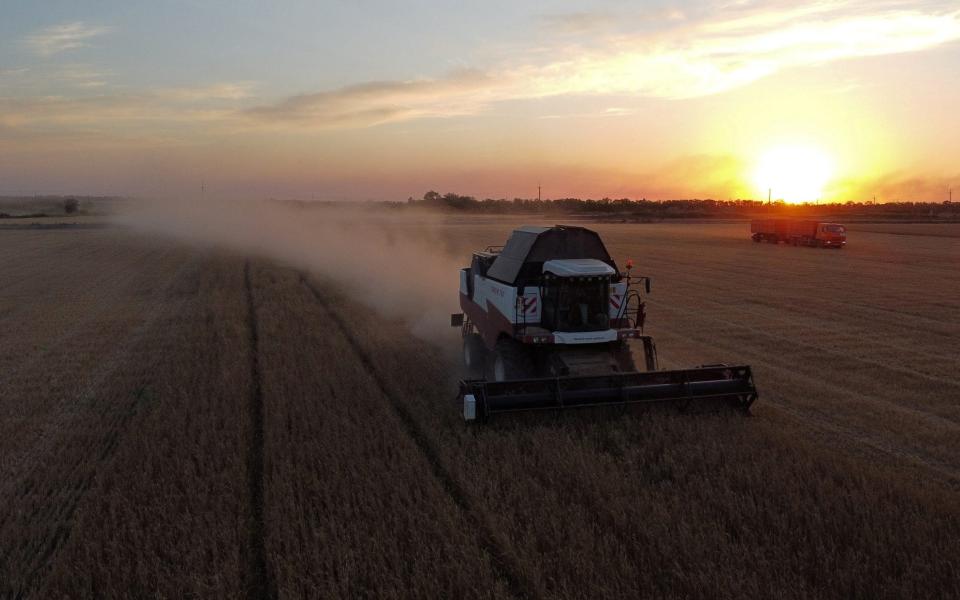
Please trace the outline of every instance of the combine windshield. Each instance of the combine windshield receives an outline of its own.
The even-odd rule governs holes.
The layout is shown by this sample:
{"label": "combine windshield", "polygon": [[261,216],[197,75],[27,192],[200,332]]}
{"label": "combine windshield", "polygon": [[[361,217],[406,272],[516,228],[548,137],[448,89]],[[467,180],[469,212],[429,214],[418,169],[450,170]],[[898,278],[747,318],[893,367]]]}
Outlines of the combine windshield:
{"label": "combine windshield", "polygon": [[605,330],[609,328],[609,317],[607,312],[609,283],[608,278],[595,277],[587,278],[554,278],[545,279],[541,292],[543,304],[542,326],[553,331],[576,332]]}

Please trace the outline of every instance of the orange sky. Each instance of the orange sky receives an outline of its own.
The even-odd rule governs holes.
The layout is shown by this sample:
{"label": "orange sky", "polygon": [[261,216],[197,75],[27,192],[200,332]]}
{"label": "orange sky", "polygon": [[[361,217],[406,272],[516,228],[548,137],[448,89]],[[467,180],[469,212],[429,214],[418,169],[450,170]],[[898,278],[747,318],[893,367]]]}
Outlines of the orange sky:
{"label": "orange sky", "polygon": [[743,2],[707,4],[655,3],[644,9],[627,9],[621,3],[567,4],[551,13],[517,3],[492,3],[484,13],[424,3],[404,12],[376,1],[357,8],[310,3],[272,12],[244,5],[233,12],[189,5],[194,15],[166,6],[116,12],[100,3],[55,9],[18,8],[0,31],[0,193],[75,193],[171,196],[195,194],[203,181],[209,194],[224,197],[286,197],[344,199],[401,199],[433,189],[490,197],[534,196],[539,182],[546,197],[766,197],[767,190],[788,201],[945,200],[948,187],[960,183],[960,122],[953,108],[960,105],[960,13],[950,3],[838,2],[804,4]]}

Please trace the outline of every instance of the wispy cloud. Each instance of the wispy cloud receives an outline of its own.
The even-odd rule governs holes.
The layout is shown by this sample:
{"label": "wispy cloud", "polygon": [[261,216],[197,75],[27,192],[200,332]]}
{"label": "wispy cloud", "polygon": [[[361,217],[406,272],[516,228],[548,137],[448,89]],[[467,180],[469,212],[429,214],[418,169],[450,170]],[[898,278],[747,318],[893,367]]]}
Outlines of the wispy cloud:
{"label": "wispy cloud", "polygon": [[91,25],[81,21],[49,26],[29,35],[24,40],[27,47],[40,56],[48,56],[62,52],[87,46],[91,39],[111,31],[110,27],[99,25]]}
{"label": "wispy cloud", "polygon": [[14,68],[0,68],[0,78],[5,77],[14,77],[21,76],[29,72],[29,68],[25,67],[16,67]]}
{"label": "wispy cloud", "polygon": [[[740,2],[712,13],[683,14],[638,12],[635,18],[646,25],[643,33],[625,34],[626,15],[612,20],[603,14],[577,13],[545,18],[548,25],[557,28],[591,28],[594,33],[586,37],[550,36],[546,47],[540,39],[529,42],[529,52],[513,51],[482,69],[458,69],[440,77],[370,82],[256,102],[254,92],[259,90],[245,81],[125,93],[114,92],[83,99],[56,98],[2,105],[7,122],[34,123],[46,118],[58,122],[135,119],[182,122],[190,117],[224,129],[275,128],[299,131],[369,126],[423,118],[440,118],[476,114],[499,102],[562,96],[609,96],[614,103],[630,97],[689,98],[726,92],[791,68],[871,56],[920,51],[960,40],[960,12],[952,5],[938,9],[936,3],[872,2],[848,0],[802,4],[784,3],[774,6]],[[48,28],[29,37],[38,53],[51,53],[77,47],[107,30],[79,22]],[[92,70],[81,77],[79,68],[73,86],[96,88],[105,79]],[[569,116],[614,117],[630,114],[629,110],[616,108],[601,114]],[[660,25],[650,29],[651,18]]]}
{"label": "wispy cloud", "polygon": [[7,80],[11,82],[11,87],[17,89],[21,97],[26,94],[41,92],[45,92],[51,88],[66,91],[73,91],[79,89],[97,88],[106,86],[111,73],[88,64],[75,63],[57,64],[48,63],[33,67],[24,67],[5,69],[0,69],[0,80]]}
{"label": "wispy cloud", "polygon": [[457,70],[442,78],[402,81],[370,82],[325,92],[293,96],[274,104],[261,105],[245,110],[243,114],[251,120],[261,123],[295,123],[297,127],[318,126],[371,125],[426,116],[447,117],[475,113],[489,102],[504,97],[504,82],[496,80],[478,70]]}
{"label": "wispy cloud", "polygon": [[55,69],[50,73],[46,75],[54,80],[80,88],[97,88],[106,86],[109,73],[85,64],[68,64]]}
{"label": "wispy cloud", "polygon": [[648,42],[623,36],[610,40],[606,47],[585,51],[547,65],[528,65],[519,69],[525,80],[530,81],[533,95],[622,93],[665,98],[688,98],[725,92],[792,67],[820,64],[846,59],[919,51],[960,39],[960,11],[929,14],[907,9],[898,9],[869,14],[821,7],[788,9],[784,13],[760,14],[728,20],[710,21],[663,34]]}
{"label": "wispy cloud", "polygon": [[190,103],[227,100],[234,101],[246,99],[252,96],[252,92],[257,85],[253,82],[233,82],[217,83],[200,86],[167,88],[157,91],[157,94],[172,101]]}
{"label": "wispy cloud", "polygon": [[221,83],[195,87],[159,88],[125,93],[105,92],[77,97],[57,95],[18,97],[0,97],[0,124],[9,127],[34,127],[40,129],[51,127],[71,128],[76,127],[89,131],[123,128],[129,132],[166,126],[213,125],[227,126],[240,121],[237,116],[238,104],[254,84],[244,83]]}
{"label": "wispy cloud", "polygon": [[[613,32],[605,36],[598,34],[589,47],[564,42],[531,55],[550,58],[538,62],[509,59],[485,71],[461,71],[437,79],[371,82],[323,92],[295,96],[248,110],[245,115],[261,123],[298,121],[300,127],[365,126],[406,119],[450,116],[477,112],[498,101],[569,95],[624,95],[665,98],[688,98],[723,93],[787,69],[855,58],[919,51],[960,39],[960,11],[921,10],[902,3],[871,4],[862,2],[822,2],[798,6],[787,4],[773,9],[744,4],[715,17],[695,21],[663,15],[662,22],[670,24],[665,29],[639,36]],[[546,18],[549,25],[560,29],[595,28],[611,23],[605,14],[575,13]]]}
{"label": "wispy cloud", "polygon": [[619,107],[608,107],[600,111],[590,112],[562,113],[541,115],[537,118],[547,120],[572,119],[584,119],[613,118],[636,114],[637,110],[633,108]]}
{"label": "wispy cloud", "polygon": [[542,26],[550,33],[577,34],[584,34],[592,32],[602,31],[609,28],[617,22],[614,15],[604,12],[575,12],[573,13],[550,14],[541,16]]}

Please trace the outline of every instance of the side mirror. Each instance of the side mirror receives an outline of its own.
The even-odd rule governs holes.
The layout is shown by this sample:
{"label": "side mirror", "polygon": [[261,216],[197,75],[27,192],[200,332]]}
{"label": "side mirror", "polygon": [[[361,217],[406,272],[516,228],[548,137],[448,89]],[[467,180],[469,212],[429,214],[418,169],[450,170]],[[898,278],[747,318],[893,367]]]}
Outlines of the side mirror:
{"label": "side mirror", "polygon": [[649,294],[651,290],[651,281],[649,277],[645,277],[644,280],[645,287],[645,291],[648,295]]}

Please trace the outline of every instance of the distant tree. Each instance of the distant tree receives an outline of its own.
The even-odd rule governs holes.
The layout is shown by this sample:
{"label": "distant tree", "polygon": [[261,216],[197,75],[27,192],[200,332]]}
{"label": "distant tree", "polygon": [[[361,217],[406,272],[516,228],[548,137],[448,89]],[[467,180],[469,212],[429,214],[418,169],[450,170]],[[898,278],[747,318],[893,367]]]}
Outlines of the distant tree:
{"label": "distant tree", "polygon": [[69,198],[64,201],[64,210],[66,214],[73,214],[77,212],[79,208],[79,201],[74,198]]}

